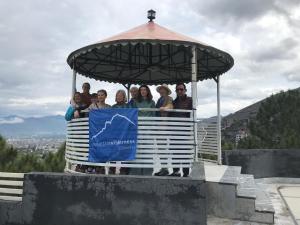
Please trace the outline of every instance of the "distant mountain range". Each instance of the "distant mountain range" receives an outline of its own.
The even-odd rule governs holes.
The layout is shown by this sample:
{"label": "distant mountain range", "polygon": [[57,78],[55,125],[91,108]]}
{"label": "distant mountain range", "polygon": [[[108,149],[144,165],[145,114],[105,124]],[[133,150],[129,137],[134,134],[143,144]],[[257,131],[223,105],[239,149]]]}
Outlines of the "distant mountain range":
{"label": "distant mountain range", "polygon": [[15,115],[12,115],[4,117],[0,117],[0,135],[1,135],[7,138],[24,137],[29,137],[36,136],[34,137],[64,136],[66,132],[66,122],[63,116],[58,115],[56,116],[32,117],[22,117]]}

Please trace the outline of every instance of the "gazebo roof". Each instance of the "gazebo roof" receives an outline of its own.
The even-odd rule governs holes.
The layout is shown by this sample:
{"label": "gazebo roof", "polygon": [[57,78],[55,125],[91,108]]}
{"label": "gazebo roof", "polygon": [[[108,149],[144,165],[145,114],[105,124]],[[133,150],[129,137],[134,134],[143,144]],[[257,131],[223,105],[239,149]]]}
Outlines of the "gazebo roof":
{"label": "gazebo roof", "polygon": [[159,84],[164,83],[173,84],[179,82],[191,82],[191,69],[192,47],[195,46],[197,54],[197,80],[202,80],[212,78],[222,74],[227,71],[233,66],[234,62],[233,58],[227,53],[191,38],[163,27],[151,21],[147,23],[134,28],[91,45],[79,49],[71,53],[68,57],[67,61],[71,68],[75,69],[79,73],[85,76],[98,80],[128,84]]}
{"label": "gazebo roof", "polygon": [[115,41],[122,40],[150,40],[171,41],[188,42],[195,43],[199,43],[204,45],[206,44],[201,43],[194,39],[179,33],[170,30],[157,24],[152,21],[141,25],[111,37],[103,40],[98,43]]}

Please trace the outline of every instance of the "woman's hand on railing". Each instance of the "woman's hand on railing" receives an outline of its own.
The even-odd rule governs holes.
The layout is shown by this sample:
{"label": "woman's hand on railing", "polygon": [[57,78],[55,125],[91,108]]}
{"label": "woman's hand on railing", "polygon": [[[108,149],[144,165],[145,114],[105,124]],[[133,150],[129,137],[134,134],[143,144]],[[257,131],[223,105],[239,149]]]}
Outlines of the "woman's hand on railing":
{"label": "woman's hand on railing", "polygon": [[160,107],[161,108],[159,108],[161,112],[162,110],[162,112],[166,110],[166,107]]}
{"label": "woman's hand on railing", "polygon": [[74,113],[74,118],[80,118],[80,114],[78,110],[77,109]]}

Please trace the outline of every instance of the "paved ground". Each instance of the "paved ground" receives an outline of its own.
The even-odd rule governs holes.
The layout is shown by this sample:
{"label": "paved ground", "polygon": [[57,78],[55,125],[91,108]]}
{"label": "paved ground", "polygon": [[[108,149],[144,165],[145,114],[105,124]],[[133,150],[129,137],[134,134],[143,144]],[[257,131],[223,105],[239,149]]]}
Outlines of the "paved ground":
{"label": "paved ground", "polygon": [[[213,217],[208,217],[207,224],[208,225],[264,225],[260,223],[250,222],[242,221],[226,219]],[[283,223],[282,225],[284,225]]]}
{"label": "paved ground", "polygon": [[300,185],[284,185],[279,188],[279,191],[285,202],[293,217],[298,224],[300,224]]}
{"label": "paved ground", "polygon": [[[257,179],[255,180],[258,185],[266,190],[269,195],[275,210],[275,218],[274,224],[279,225],[292,225],[296,224],[292,214],[293,213],[295,218],[298,218],[298,224],[300,225],[299,221],[300,211],[300,178],[293,179],[295,178],[266,178],[264,179]],[[260,223],[248,222],[235,220],[223,219],[224,218],[209,217],[207,224],[210,225],[263,225]],[[288,207],[284,202],[290,204]]]}

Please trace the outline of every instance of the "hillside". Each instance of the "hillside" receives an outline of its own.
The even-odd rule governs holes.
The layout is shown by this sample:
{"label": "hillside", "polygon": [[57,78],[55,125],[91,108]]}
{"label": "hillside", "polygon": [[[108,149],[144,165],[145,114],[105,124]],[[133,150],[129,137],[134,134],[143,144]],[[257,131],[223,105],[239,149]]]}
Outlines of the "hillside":
{"label": "hillside", "polygon": [[300,93],[299,88],[294,90],[290,90],[286,92],[281,92],[245,108],[233,114],[229,115],[223,119],[223,144],[228,145],[228,144],[235,145],[239,148],[287,148],[300,147]]}

